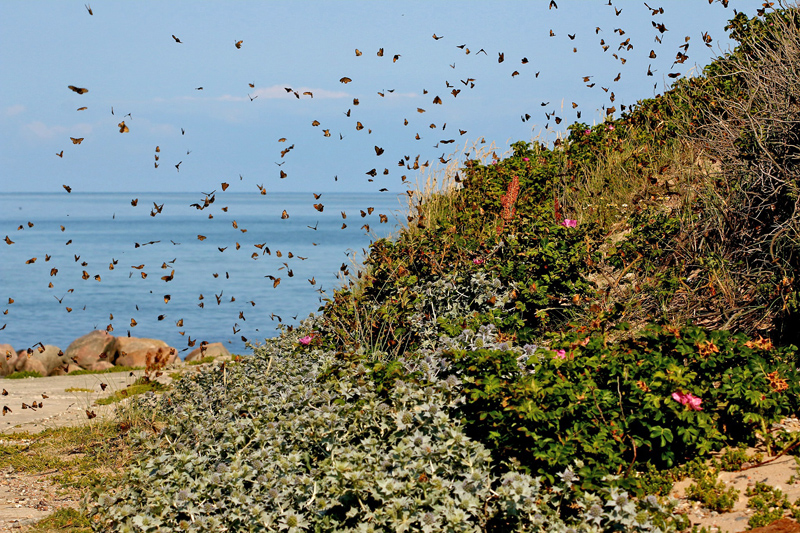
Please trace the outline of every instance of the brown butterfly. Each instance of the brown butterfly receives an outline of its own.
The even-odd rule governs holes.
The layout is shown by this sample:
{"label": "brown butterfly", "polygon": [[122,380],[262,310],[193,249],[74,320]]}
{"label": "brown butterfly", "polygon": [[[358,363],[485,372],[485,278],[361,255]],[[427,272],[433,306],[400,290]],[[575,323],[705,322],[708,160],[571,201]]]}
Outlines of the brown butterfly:
{"label": "brown butterfly", "polygon": [[123,121],[118,124],[118,125],[120,133],[125,133],[130,131],[128,127],[125,123],[124,121]]}
{"label": "brown butterfly", "polygon": [[242,40],[238,40],[240,41],[235,42],[235,46],[237,49],[241,49],[243,41]]}
{"label": "brown butterfly", "polygon": [[83,138],[76,138],[70,137],[71,140],[73,144],[81,144],[81,142],[85,139]]}
{"label": "brown butterfly", "polygon": [[322,212],[324,208],[324,205],[322,204],[313,204],[314,207],[317,211]]}
{"label": "brown butterfly", "polygon": [[3,406],[3,416],[6,416],[7,413],[12,413],[12,410],[7,406]]}
{"label": "brown butterfly", "polygon": [[77,87],[69,84],[68,88],[73,91],[79,94],[84,94],[88,92],[88,89],[84,88]]}
{"label": "brown butterfly", "polygon": [[61,152],[55,154],[59,157],[63,158],[63,149]]}
{"label": "brown butterfly", "polygon": [[289,215],[286,210],[283,210],[281,217],[283,219],[288,219],[289,217]]}
{"label": "brown butterfly", "polygon": [[90,15],[93,15],[93,12],[89,4],[85,4],[85,7]]}
{"label": "brown butterfly", "polygon": [[357,57],[362,55],[362,52],[360,50],[356,49],[355,50],[355,54]]}
{"label": "brown butterfly", "polygon": [[342,83],[346,84],[352,82],[352,79],[348,77],[343,77],[338,80]]}
{"label": "brown butterfly", "polygon": [[384,48],[380,48],[377,53],[378,58],[379,57],[383,57],[384,53]]}
{"label": "brown butterfly", "polygon": [[89,108],[87,107],[84,106],[84,107],[77,108],[77,111],[81,111],[86,110]]}
{"label": "brown butterfly", "polygon": [[92,419],[96,417],[97,416],[95,412],[93,411],[89,411],[87,408],[85,411],[87,415],[88,419]]}
{"label": "brown butterfly", "polygon": [[377,146],[374,146],[375,151],[377,156],[379,156],[383,154],[384,153],[384,149]]}
{"label": "brown butterfly", "polygon": [[5,396],[7,396],[9,394],[7,390],[5,389],[2,390],[2,395]]}

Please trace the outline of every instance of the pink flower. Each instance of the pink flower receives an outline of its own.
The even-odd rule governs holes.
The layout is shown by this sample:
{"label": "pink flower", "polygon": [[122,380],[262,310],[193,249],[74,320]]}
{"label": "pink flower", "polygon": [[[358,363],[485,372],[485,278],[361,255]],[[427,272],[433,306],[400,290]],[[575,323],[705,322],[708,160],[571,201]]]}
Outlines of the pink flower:
{"label": "pink flower", "polygon": [[591,134],[591,130],[587,129],[583,131],[585,135],[589,135]]}
{"label": "pink flower", "polygon": [[564,219],[561,223],[562,226],[569,227],[577,227],[577,220],[571,219]]}
{"label": "pink flower", "polygon": [[313,338],[312,336],[308,335],[299,339],[299,343],[303,345],[309,345]]}
{"label": "pink flower", "polygon": [[480,265],[484,263],[484,260],[481,258],[476,258],[472,260],[475,265]]}
{"label": "pink flower", "polygon": [[608,128],[609,131],[612,131],[616,128],[612,125],[609,125]]}
{"label": "pink flower", "polygon": [[566,359],[566,354],[565,350],[561,349],[559,350],[557,350],[556,353],[557,357],[561,358],[562,359]]}
{"label": "pink flower", "polygon": [[688,406],[690,410],[700,411],[702,410],[701,406],[702,400],[701,398],[697,397],[690,393],[679,392],[675,392],[670,396],[676,401],[683,405]]}
{"label": "pink flower", "polygon": [[524,160],[522,161],[528,162],[529,160],[530,159],[526,157],[522,159]]}

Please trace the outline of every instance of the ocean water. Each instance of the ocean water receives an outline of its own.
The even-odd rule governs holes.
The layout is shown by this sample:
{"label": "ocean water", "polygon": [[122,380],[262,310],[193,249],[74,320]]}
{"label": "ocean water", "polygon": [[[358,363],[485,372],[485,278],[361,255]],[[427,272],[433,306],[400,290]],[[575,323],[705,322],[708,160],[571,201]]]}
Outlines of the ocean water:
{"label": "ocean water", "polygon": [[[381,194],[323,193],[318,200],[310,193],[228,193],[217,191],[212,204],[200,210],[190,204],[205,205],[203,193],[7,193],[0,196],[0,238],[7,236],[13,243],[0,242],[0,339],[20,350],[40,342],[66,348],[71,341],[95,329],[111,329],[112,335],[162,339],[185,355],[191,342],[222,342],[234,353],[248,353],[244,339],[255,343],[276,335],[278,323],[293,325],[317,310],[342,282],[342,265],[355,273],[371,241],[399,231],[399,220],[405,220],[405,195]],[[324,206],[320,212],[313,204]]]}

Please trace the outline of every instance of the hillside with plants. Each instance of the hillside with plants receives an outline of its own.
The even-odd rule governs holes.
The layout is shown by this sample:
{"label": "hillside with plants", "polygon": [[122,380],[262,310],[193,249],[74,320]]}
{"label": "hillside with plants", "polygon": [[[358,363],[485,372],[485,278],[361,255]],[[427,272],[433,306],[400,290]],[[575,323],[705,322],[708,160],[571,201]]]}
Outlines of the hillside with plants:
{"label": "hillside with plants", "polygon": [[254,356],[183,377],[168,393],[140,401],[156,414],[129,433],[139,454],[114,487],[98,488],[88,500],[88,515],[97,531],[563,531],[669,531],[687,527],[664,496],[681,470],[719,450],[762,442],[774,453],[795,449],[797,440],[772,431],[773,424],[799,411],[800,383],[797,369],[798,301],[798,178],[800,151],[800,12],[788,8],[750,18],[739,12],[727,29],[739,45],[695,77],[679,80],[670,91],[595,125],[576,123],[556,143],[517,142],[509,155],[475,151],[474,158],[437,176],[440,187],[411,195],[408,225],[394,239],[375,241],[366,260],[315,316],[255,350]]}

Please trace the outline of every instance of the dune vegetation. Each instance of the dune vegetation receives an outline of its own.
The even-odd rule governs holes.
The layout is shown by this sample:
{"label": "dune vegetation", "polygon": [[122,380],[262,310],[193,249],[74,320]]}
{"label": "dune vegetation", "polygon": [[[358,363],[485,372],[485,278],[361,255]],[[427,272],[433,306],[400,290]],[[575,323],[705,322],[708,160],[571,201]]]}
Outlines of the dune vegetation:
{"label": "dune vegetation", "polygon": [[800,12],[786,8],[751,18],[739,12],[727,29],[739,45],[695,77],[678,80],[671,90],[595,125],[576,123],[556,143],[516,142],[508,155],[475,148],[465,165],[443,169],[410,197],[408,224],[396,237],[373,242],[369,254],[313,318],[254,349],[254,355],[186,373],[167,393],[136,397],[136,409],[150,414],[124,421],[133,457],[123,473],[89,491],[83,515],[95,531],[672,531],[689,527],[666,497],[673,482],[715,452],[760,442],[773,454],[796,449],[797,438],[773,430],[773,424],[798,412],[800,393],[797,359],[798,313],[800,125]]}

